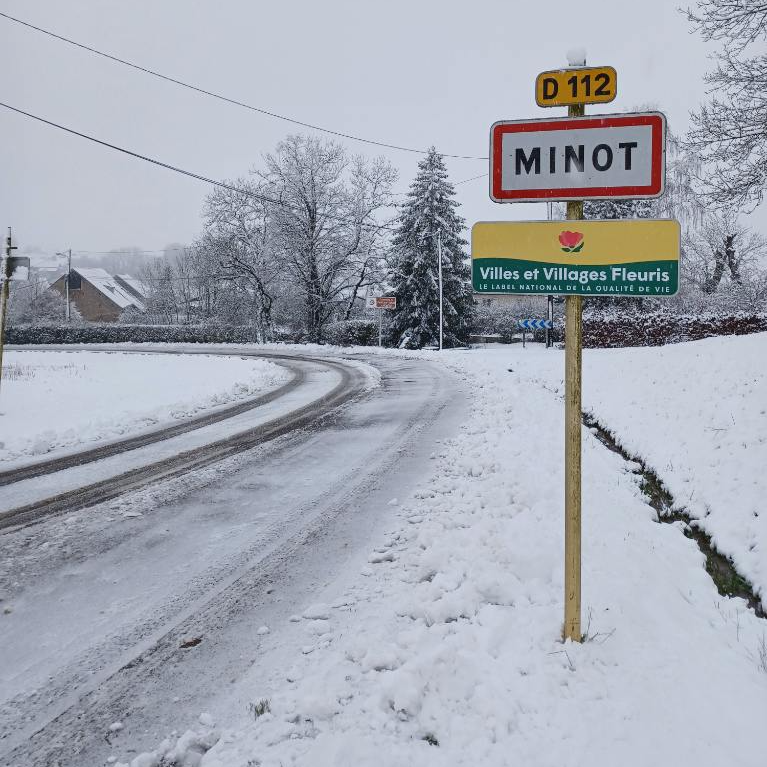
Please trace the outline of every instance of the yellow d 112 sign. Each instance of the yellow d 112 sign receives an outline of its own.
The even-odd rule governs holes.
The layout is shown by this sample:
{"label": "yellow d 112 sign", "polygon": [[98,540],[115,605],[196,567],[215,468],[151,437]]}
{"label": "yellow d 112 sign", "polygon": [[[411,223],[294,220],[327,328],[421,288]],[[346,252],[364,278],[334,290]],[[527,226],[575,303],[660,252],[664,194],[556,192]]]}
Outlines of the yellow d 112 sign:
{"label": "yellow d 112 sign", "polygon": [[579,220],[545,222],[480,222],[473,225],[471,238],[473,290],[477,293],[502,294],[547,294],[601,296],[656,297],[672,296],[677,292],[680,250],[680,224],[672,220]]}
{"label": "yellow d 112 sign", "polygon": [[613,67],[605,66],[603,67],[573,68],[549,71],[539,74],[536,79],[536,103],[542,107],[565,106],[576,104],[587,104],[608,103],[615,99],[617,92],[617,73]]}

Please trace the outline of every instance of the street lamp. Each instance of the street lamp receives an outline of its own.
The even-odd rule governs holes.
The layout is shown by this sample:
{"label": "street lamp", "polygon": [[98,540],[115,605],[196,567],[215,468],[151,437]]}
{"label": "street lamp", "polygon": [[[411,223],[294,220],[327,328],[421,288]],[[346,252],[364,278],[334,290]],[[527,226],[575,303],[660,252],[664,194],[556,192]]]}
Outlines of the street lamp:
{"label": "street lamp", "polygon": [[56,256],[67,256],[68,264],[65,283],[66,293],[66,321],[71,322],[70,286],[71,266],[71,247],[66,253],[60,252],[56,252]]}

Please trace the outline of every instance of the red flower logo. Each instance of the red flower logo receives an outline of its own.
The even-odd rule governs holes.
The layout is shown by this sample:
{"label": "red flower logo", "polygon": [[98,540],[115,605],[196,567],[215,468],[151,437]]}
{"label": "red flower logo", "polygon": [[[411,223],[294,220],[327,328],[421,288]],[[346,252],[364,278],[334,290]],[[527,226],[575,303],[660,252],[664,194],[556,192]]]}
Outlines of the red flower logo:
{"label": "red flower logo", "polygon": [[564,252],[572,253],[576,253],[580,252],[584,245],[583,238],[583,234],[579,232],[569,231],[562,231],[559,236],[559,241]]}

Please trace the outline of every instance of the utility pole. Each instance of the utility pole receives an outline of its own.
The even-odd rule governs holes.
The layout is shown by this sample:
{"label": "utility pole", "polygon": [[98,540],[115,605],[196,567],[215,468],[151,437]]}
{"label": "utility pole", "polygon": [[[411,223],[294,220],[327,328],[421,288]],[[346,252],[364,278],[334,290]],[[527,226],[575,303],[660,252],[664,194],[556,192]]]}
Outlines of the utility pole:
{"label": "utility pole", "polygon": [[12,265],[11,258],[12,252],[15,248],[12,243],[11,227],[8,227],[8,233],[6,238],[2,279],[2,291],[0,295],[0,386],[2,382],[2,370],[5,330],[9,293],[10,278],[12,271]]}
{"label": "utility pole", "polygon": [[[67,257],[67,270],[65,282],[65,299],[66,303],[65,310],[65,318],[67,322],[71,322],[71,306],[70,291],[71,269],[71,248],[69,248],[66,253]],[[62,252],[57,252],[56,255],[63,256],[66,254]]]}
{"label": "utility pole", "polygon": [[66,321],[71,323],[71,304],[70,291],[71,269],[71,248],[69,248],[67,252],[68,256],[68,263],[66,285]]}
{"label": "utility pole", "polygon": [[443,351],[443,290],[442,267],[442,234],[441,227],[438,231],[438,271],[439,293],[439,350]]}

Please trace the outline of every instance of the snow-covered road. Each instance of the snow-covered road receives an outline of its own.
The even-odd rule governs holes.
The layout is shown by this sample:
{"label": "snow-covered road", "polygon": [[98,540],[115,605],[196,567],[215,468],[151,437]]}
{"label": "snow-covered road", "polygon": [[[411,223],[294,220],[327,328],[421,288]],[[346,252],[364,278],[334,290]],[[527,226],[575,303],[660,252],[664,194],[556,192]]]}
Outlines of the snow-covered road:
{"label": "snow-covered road", "polygon": [[[203,417],[61,457],[49,462],[35,463],[0,474],[0,527],[24,524],[51,513],[93,505],[96,500],[107,500],[131,489],[135,489],[164,476],[173,476],[244,450],[281,430],[298,426],[294,421],[303,414],[308,418],[318,415],[324,400],[353,396],[359,387],[365,385],[365,374],[352,367],[353,363],[340,363],[330,360],[272,356],[270,362],[255,360],[279,370],[286,383],[264,395]],[[232,350],[211,350],[205,354],[222,354],[226,362],[232,355]],[[176,357],[182,364],[190,354],[178,350]]]}
{"label": "snow-covered road", "polygon": [[370,544],[390,514],[390,499],[414,486],[427,471],[433,439],[451,434],[465,414],[461,385],[447,370],[419,359],[371,357],[382,376],[381,385],[317,425],[182,477],[148,487],[95,508],[67,514],[3,536],[2,596],[8,611],[0,625],[4,660],[0,675],[0,765],[100,765],[118,748],[113,741],[146,749],[171,730],[187,727],[200,713],[227,699],[227,682],[236,680],[269,647],[279,654],[280,628],[289,633],[289,617],[356,558],[366,558]]}
{"label": "snow-covered road", "polygon": [[147,345],[141,348],[98,346],[44,346],[31,348],[13,347],[7,353],[0,404],[0,472],[7,472],[20,466],[65,455],[111,441],[173,425],[177,427],[231,407],[283,385],[290,377],[289,371],[267,360],[233,354],[225,357],[204,353],[170,357]]}

